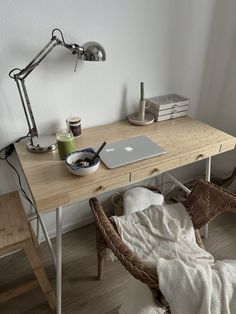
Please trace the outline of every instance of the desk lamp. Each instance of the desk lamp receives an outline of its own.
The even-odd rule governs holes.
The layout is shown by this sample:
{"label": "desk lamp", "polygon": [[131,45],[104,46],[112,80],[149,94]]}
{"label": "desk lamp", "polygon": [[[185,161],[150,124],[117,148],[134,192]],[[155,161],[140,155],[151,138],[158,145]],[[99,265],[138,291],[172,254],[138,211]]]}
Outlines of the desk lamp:
{"label": "desk lamp", "polygon": [[[56,46],[62,46],[66,48],[72,52],[72,54],[77,56],[75,70],[76,71],[78,60],[91,61],[105,61],[106,55],[104,48],[100,44],[96,42],[88,42],[81,46],[75,43],[71,44],[67,44],[64,39],[62,32],[58,29],[54,29],[52,32],[52,36],[50,41],[45,46],[24,69],[15,68],[9,72],[9,76],[16,82],[20,97],[22,103],[28,126],[30,139],[27,143],[27,149],[32,152],[38,153],[50,151],[54,150],[56,147],[55,141],[55,137],[51,136],[39,136],[38,133],[36,124],[32,110],[25,83],[26,78]],[[58,38],[54,33],[59,32],[61,39]]]}

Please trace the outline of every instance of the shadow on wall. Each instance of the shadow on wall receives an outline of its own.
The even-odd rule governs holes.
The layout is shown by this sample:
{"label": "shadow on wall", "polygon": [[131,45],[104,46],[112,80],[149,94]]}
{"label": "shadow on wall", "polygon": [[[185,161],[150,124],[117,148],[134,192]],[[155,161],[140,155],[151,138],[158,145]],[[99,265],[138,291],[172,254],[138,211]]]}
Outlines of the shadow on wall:
{"label": "shadow on wall", "polygon": [[[236,39],[235,35],[236,31],[236,21],[235,17],[236,7],[236,1],[226,1],[216,0],[214,12],[213,13],[212,24],[209,36],[208,50],[202,82],[200,101],[198,108],[197,118],[236,137],[236,126],[235,122],[236,110],[236,88]],[[213,158],[212,170],[215,174],[224,175],[229,173],[235,168],[236,151],[234,150]]]}
{"label": "shadow on wall", "polygon": [[236,109],[235,105],[236,97],[236,91],[235,87],[236,79],[236,65],[235,61],[236,53],[236,39],[235,35],[236,31],[236,18],[235,20],[236,5],[236,1],[226,1],[216,0],[215,6],[212,18],[212,23],[209,35],[209,41],[207,51],[207,55],[205,63],[205,70],[203,74],[201,90],[197,116],[201,120],[236,136],[235,119]]}
{"label": "shadow on wall", "polygon": [[122,93],[121,100],[120,109],[121,107],[120,117],[121,115],[122,119],[125,119],[127,117],[128,113],[127,97],[127,87],[126,84],[123,88]]}

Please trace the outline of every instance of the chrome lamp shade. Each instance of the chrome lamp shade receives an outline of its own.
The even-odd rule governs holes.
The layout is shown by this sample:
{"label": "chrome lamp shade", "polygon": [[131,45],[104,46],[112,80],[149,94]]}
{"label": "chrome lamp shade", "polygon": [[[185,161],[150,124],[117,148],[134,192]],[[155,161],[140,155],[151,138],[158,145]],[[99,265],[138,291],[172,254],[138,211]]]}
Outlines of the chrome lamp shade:
{"label": "chrome lamp shade", "polygon": [[104,49],[99,43],[90,41],[92,42],[90,42],[85,43],[82,47],[83,48],[83,52],[81,55],[80,59],[86,61],[105,61],[106,59],[106,54]]}

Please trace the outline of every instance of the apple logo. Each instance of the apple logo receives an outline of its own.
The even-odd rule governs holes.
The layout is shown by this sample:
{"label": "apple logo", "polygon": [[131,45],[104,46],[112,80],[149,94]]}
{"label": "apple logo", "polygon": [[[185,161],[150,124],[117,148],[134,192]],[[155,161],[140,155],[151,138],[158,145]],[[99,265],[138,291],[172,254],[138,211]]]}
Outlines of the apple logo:
{"label": "apple logo", "polygon": [[133,150],[133,148],[128,146],[124,148],[127,152],[132,152]]}
{"label": "apple logo", "polygon": [[115,148],[108,148],[107,147],[106,152],[114,152],[115,150]]}

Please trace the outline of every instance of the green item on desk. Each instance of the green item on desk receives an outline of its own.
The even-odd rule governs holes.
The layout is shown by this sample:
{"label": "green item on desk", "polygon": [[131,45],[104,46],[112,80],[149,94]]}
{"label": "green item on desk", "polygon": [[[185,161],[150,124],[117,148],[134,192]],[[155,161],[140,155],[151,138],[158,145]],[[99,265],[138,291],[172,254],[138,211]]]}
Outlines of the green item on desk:
{"label": "green item on desk", "polygon": [[140,85],[140,100],[144,100],[144,82],[141,82]]}
{"label": "green item on desk", "polygon": [[73,136],[70,132],[66,131],[60,131],[62,132],[58,132],[56,136],[57,140],[58,151],[61,159],[65,159],[66,156],[70,153],[74,151],[75,151],[75,145]]}

